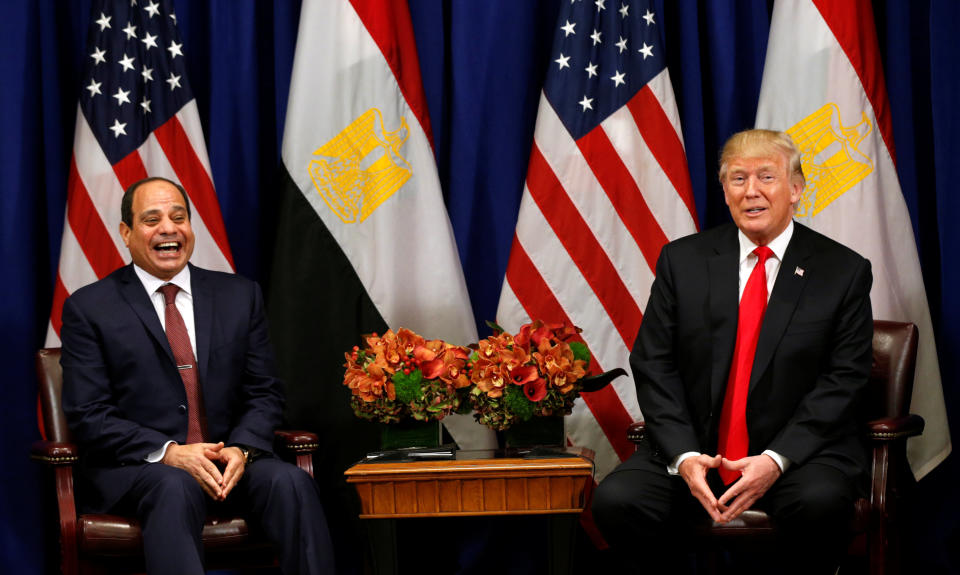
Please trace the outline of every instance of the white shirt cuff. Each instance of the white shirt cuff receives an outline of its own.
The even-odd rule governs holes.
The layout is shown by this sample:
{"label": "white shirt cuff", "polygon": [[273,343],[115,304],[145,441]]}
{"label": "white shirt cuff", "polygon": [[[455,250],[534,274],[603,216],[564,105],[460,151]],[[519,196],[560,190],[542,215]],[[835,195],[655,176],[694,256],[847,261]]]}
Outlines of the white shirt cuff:
{"label": "white shirt cuff", "polygon": [[675,458],[667,467],[667,471],[669,475],[679,475],[679,465],[685,460],[691,457],[699,456],[701,454],[698,452],[691,451],[682,453]]}
{"label": "white shirt cuff", "polygon": [[773,451],[768,449],[763,451],[762,454],[765,454],[772,458],[781,470],[781,473],[785,473],[790,464],[790,460],[784,456],[781,455]]}
{"label": "white shirt cuff", "polygon": [[161,448],[149,454],[145,457],[145,461],[150,463],[154,463],[162,461],[165,455],[165,453],[169,445],[176,443],[175,441],[171,440],[165,443]]}

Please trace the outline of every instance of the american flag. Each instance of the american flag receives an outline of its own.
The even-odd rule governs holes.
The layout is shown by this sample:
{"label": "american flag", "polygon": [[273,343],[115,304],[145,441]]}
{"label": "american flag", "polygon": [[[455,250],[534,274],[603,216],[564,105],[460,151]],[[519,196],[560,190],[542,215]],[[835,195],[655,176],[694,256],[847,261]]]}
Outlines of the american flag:
{"label": "american flag", "polygon": [[[697,231],[697,220],[673,91],[666,67],[661,22],[649,2],[641,0],[574,0],[562,8],[554,35],[551,62],[542,95],[521,206],[497,316],[501,325],[511,331],[530,319],[567,320],[583,329],[582,337],[594,354],[593,372],[622,367],[629,371],[628,358],[642,318],[660,249],[668,241]],[[595,450],[598,482],[633,451],[625,435],[628,424],[641,417],[632,378],[619,378],[611,387],[585,395],[565,424],[568,442]]]}
{"label": "american flag", "polygon": [[176,28],[176,18],[169,0],[101,0],[93,3],[68,184],[68,196],[59,267],[46,345],[58,346],[62,306],[69,293],[104,276],[130,261],[130,256],[119,235],[120,202],[124,188],[147,176],[162,176],[182,184],[190,196],[196,244],[192,262],[206,268],[232,272],[233,263],[213,183],[197,107],[187,79],[183,45]]}

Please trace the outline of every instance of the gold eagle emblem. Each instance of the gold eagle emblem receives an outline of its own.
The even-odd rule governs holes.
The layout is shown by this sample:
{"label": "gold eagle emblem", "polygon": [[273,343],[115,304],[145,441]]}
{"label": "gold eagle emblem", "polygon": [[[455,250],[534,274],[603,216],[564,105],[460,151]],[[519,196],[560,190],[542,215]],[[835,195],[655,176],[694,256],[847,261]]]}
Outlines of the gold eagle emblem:
{"label": "gold eagle emblem", "polygon": [[802,217],[813,217],[851,188],[875,170],[874,161],[861,151],[858,146],[873,131],[873,125],[864,111],[858,124],[848,127],[842,125],[837,104],[828,103],[786,131],[791,136],[801,153],[801,164],[807,183],[802,196],[797,206],[796,215]]}
{"label": "gold eagle emblem", "polygon": [[387,131],[384,126],[382,113],[379,109],[371,108],[358,117],[332,139],[314,152],[314,157],[309,166],[310,175],[318,192],[331,210],[345,223],[363,222],[374,210],[398,190],[412,175],[412,167],[400,153],[400,149],[409,137],[409,130],[405,119],[401,117],[401,126],[394,131]]}

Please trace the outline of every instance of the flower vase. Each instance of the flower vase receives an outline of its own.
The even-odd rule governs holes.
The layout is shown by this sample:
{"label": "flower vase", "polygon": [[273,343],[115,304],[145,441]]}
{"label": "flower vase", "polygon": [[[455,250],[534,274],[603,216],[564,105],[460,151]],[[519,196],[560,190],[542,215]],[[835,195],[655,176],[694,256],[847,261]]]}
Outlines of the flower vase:
{"label": "flower vase", "polygon": [[424,448],[437,447],[441,445],[442,428],[440,421],[421,421],[411,419],[392,424],[381,424],[381,448],[383,451],[410,448]]}
{"label": "flower vase", "polygon": [[526,421],[515,423],[503,432],[507,449],[514,449],[538,447],[548,447],[563,448],[565,443],[564,416],[545,416],[539,417],[535,416]]}

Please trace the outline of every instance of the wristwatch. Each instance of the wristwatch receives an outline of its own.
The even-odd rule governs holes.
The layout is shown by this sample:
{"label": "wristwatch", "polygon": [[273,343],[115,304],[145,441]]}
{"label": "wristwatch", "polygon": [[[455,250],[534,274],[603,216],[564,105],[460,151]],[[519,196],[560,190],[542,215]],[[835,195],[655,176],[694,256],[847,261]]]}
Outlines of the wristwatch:
{"label": "wristwatch", "polygon": [[241,446],[237,446],[241,452],[243,456],[243,461],[245,466],[248,463],[249,457],[250,452],[248,448]]}

